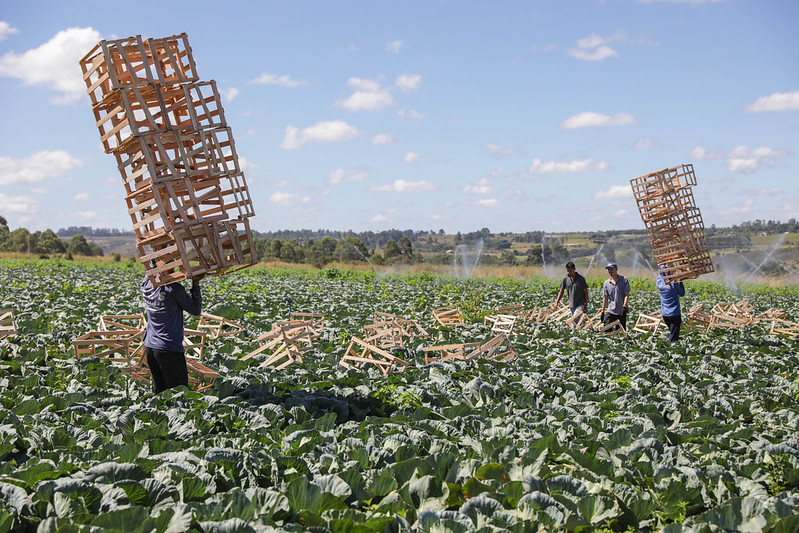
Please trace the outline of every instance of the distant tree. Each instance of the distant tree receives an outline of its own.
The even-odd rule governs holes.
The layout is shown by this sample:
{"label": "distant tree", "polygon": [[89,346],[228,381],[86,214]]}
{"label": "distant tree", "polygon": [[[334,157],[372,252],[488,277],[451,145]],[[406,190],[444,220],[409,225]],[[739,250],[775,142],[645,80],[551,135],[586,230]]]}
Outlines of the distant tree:
{"label": "distant tree", "polygon": [[543,264],[542,249],[533,247],[529,249],[526,257],[526,264],[532,266],[539,266]]}
{"label": "distant tree", "polygon": [[501,263],[510,266],[515,266],[517,263],[517,259],[515,255],[509,251],[507,249],[501,253]]}
{"label": "distant tree", "polygon": [[93,250],[87,241],[85,237],[81,234],[76,234],[71,237],[68,247],[68,251],[74,256],[75,255],[89,256],[93,255]]}
{"label": "distant tree", "polygon": [[405,259],[409,260],[413,260],[413,251],[411,241],[404,235],[397,243],[400,253]]}
{"label": "distant tree", "polygon": [[362,241],[358,237],[352,236],[347,236],[340,240],[339,240],[335,250],[335,255],[342,261],[367,261],[369,256],[369,251]]}
{"label": "distant tree", "polygon": [[66,247],[63,242],[51,229],[47,229],[38,236],[38,247],[42,253],[53,254],[58,254],[65,253]]}
{"label": "distant tree", "polygon": [[17,228],[9,233],[7,238],[4,242],[4,251],[22,253],[26,253],[35,250],[36,240],[26,228]]}
{"label": "distant tree", "polygon": [[278,239],[275,239],[271,241],[269,249],[267,256],[272,259],[278,259],[280,256],[282,246],[282,242]]}
{"label": "distant tree", "polygon": [[383,253],[384,258],[388,261],[392,259],[401,255],[401,252],[399,247],[394,239],[389,239],[386,243],[384,248]]}

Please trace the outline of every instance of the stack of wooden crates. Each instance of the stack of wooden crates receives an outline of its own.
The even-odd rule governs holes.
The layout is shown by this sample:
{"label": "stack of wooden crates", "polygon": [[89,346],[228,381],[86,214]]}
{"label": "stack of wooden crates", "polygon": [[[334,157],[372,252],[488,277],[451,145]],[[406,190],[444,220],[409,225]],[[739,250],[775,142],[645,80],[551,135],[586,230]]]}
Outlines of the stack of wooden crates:
{"label": "stack of wooden crates", "polygon": [[125,197],[136,237],[140,260],[155,285],[155,274],[160,274],[160,285],[204,274],[218,274],[252,265],[257,261],[249,220],[254,212],[244,175],[239,164],[232,133],[226,122],[215,81],[200,81],[186,34],[163,38],[142,40],[141,36],[99,42],[80,62],[104,150],[115,157],[125,188]]}
{"label": "stack of wooden crates", "polygon": [[695,278],[702,274],[713,272],[714,270],[705,235],[701,213],[696,206],[691,188],[697,184],[692,164],[686,164],[640,176],[631,180],[631,186],[643,221],[646,226],[655,258],[660,266],[661,273],[666,281],[676,281]]}

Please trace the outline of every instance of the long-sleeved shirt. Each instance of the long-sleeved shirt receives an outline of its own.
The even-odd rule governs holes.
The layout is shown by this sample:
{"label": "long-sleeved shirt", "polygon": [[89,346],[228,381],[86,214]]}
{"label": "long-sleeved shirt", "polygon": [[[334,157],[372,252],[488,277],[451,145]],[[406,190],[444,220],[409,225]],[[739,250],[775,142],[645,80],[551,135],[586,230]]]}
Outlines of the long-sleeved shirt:
{"label": "long-sleeved shirt", "polygon": [[154,288],[149,277],[145,276],[141,284],[141,288],[147,317],[147,325],[144,338],[144,345],[152,349],[184,353],[183,343],[184,333],[184,310],[193,315],[200,315],[202,306],[202,299],[200,285],[192,287],[190,293],[178,282]]}
{"label": "long-sleeved shirt", "polygon": [[661,302],[661,316],[668,317],[681,316],[679,297],[685,295],[685,290],[683,282],[670,283],[666,283],[660,272],[657,277],[656,286],[659,290]]}

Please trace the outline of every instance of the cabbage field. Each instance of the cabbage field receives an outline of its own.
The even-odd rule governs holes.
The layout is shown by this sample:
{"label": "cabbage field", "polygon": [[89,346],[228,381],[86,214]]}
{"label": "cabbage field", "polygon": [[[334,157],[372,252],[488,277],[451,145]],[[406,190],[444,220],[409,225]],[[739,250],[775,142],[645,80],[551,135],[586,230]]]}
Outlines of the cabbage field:
{"label": "cabbage field", "polygon": [[[98,265],[47,261],[0,262],[0,307],[14,307],[20,335],[0,341],[0,531],[200,531],[421,532],[650,531],[799,531],[799,360],[796,339],[768,334],[768,324],[698,333],[684,330],[679,345],[669,345],[663,333],[608,336],[538,323],[512,338],[520,357],[510,362],[485,360],[425,363],[421,348],[438,344],[484,341],[493,336],[482,318],[502,305],[522,303],[528,308],[553,302],[559,280],[454,279],[426,274],[384,276],[331,269],[306,272],[257,268],[203,281],[205,310],[243,324],[240,335],[207,340],[204,363],[221,374],[212,388],[202,392],[181,388],[154,396],[148,387],[96,358],[75,360],[71,340],[95,328],[101,314],[141,314],[140,267],[124,263]],[[337,365],[352,335],[361,336],[377,310],[416,320],[431,336],[410,339],[395,354],[412,363],[406,371],[385,376],[372,367],[354,371]],[[263,357],[240,360],[257,346],[254,339],[293,311],[325,314],[325,332],[301,363],[278,371],[258,366]],[[789,320],[799,320],[798,289],[689,282],[683,310],[701,302],[732,302],[746,296],[758,313],[774,306],[785,311]],[[653,312],[659,304],[653,281],[634,279],[630,323],[638,312]],[[432,324],[431,309],[458,305],[467,326],[446,328]],[[593,303],[599,302],[601,279],[589,280]]]}

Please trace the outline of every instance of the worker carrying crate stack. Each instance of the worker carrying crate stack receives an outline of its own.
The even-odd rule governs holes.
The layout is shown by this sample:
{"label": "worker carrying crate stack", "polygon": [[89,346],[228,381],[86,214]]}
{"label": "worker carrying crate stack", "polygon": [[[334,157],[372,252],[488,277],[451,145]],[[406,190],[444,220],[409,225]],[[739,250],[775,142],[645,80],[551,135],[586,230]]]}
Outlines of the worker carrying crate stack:
{"label": "worker carrying crate stack", "polygon": [[695,204],[691,188],[697,184],[692,164],[686,164],[640,176],[630,180],[631,186],[643,221],[647,229],[655,258],[660,268],[660,272],[666,282],[672,282],[696,278],[700,275],[714,271],[713,265],[706,241],[702,216]]}
{"label": "worker carrying crate stack", "polygon": [[215,81],[199,81],[186,33],[169,37],[143,40],[140,35],[117,40],[100,41],[80,62],[104,150],[115,157],[125,188],[125,197],[137,241],[139,256],[152,282],[162,285],[204,274],[219,274],[253,265],[257,259],[249,222],[254,212],[244,175],[240,167],[231,130],[227,125]]}

